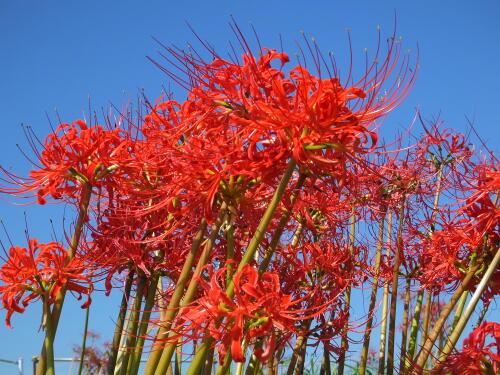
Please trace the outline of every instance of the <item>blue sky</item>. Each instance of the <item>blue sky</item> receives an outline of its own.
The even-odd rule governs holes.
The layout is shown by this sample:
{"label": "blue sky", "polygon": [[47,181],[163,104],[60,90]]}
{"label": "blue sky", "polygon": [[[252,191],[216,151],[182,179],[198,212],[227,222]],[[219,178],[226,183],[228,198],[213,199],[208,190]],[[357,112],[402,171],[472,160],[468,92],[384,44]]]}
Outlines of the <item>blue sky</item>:
{"label": "blue sky", "polygon": [[[410,122],[417,106],[426,118],[440,117],[450,127],[465,131],[467,123],[465,117],[474,119],[475,126],[491,150],[498,152],[500,147],[499,126],[500,110],[498,90],[500,83],[500,2],[496,1],[351,1],[313,1],[309,2],[268,0],[240,1],[198,1],[184,2],[158,1],[16,1],[0,0],[0,102],[2,135],[0,139],[0,164],[24,174],[30,167],[16,148],[16,144],[26,145],[20,123],[30,124],[42,138],[50,130],[45,112],[55,121],[55,107],[65,122],[81,118],[90,98],[94,108],[109,107],[111,102],[119,107],[143,88],[153,101],[160,94],[163,86],[169,86],[169,79],[145,57],[158,58],[158,46],[152,36],[169,45],[185,46],[196,39],[186,25],[187,20],[202,38],[211,42],[221,51],[227,50],[227,41],[233,39],[228,25],[231,14],[250,36],[249,21],[255,26],[263,45],[279,49],[279,34],[284,39],[286,51],[292,54],[297,51],[293,41],[301,39],[300,29],[315,38],[324,51],[333,51],[338,61],[348,61],[348,47],[345,29],[350,28],[354,56],[362,60],[363,48],[375,49],[377,39],[377,25],[381,25],[383,36],[390,36],[394,27],[394,13],[397,20],[397,35],[403,37],[404,44],[414,56],[418,45],[421,68],[416,86],[405,102],[386,119],[382,133],[389,140],[396,129],[404,129]],[[32,304],[25,314],[13,317],[14,331],[0,323],[0,358],[23,358],[27,360],[39,352],[42,338],[36,333],[39,323],[40,310]],[[51,239],[49,218],[54,218],[56,226],[61,225],[62,205],[45,208],[14,206],[0,200],[1,215],[15,244],[25,245],[23,211],[27,211],[30,235],[45,240]],[[85,313],[72,301],[67,307],[56,346],[56,356],[71,356],[71,345],[78,343]],[[91,328],[109,336],[116,311],[117,297],[107,300],[97,299],[91,311]],[[16,373],[14,368],[0,363],[0,374]],[[184,94],[173,85],[178,99],[182,100]],[[68,221],[73,213],[65,211]],[[0,321],[4,320],[4,312],[0,312]],[[0,234],[3,242],[7,242],[4,234]]]}

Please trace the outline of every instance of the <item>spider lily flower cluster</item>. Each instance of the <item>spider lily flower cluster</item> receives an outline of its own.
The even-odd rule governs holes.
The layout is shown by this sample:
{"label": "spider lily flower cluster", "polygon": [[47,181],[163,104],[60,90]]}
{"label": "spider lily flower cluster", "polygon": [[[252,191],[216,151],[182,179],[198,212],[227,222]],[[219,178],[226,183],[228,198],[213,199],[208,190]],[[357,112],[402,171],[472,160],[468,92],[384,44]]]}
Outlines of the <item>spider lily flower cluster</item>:
{"label": "spider lily flower cluster", "polygon": [[[28,249],[13,247],[2,258],[0,294],[9,327],[14,313],[22,313],[34,300],[42,300],[46,336],[36,373],[55,374],[53,344],[67,290],[88,297],[82,308],[88,309],[97,284],[103,282],[106,293],[123,286],[123,298],[106,364],[108,374],[138,374],[140,359],[148,353],[144,374],[186,373],[227,374],[234,364],[238,373],[303,373],[307,356],[322,354],[322,373],[346,373],[351,355],[360,359],[356,371],[382,374],[413,373],[443,369],[447,371],[498,371],[498,357],[484,335],[494,335],[498,351],[498,323],[485,322],[464,343],[463,355],[453,350],[479,298],[484,314],[499,291],[499,171],[495,161],[480,159],[463,136],[436,123],[423,127],[423,135],[410,147],[402,147],[402,138],[389,145],[379,145],[377,130],[381,120],[407,96],[417,75],[392,36],[383,57],[380,44],[375,61],[358,80],[340,78],[333,57],[329,64],[314,43],[305,42],[316,70],[313,74],[304,61],[291,69],[288,54],[264,47],[254,54],[235,24],[235,34],[243,50],[240,58],[224,59],[205,44],[211,58],[207,63],[197,51],[186,52],[166,47],[172,69],[161,68],[189,91],[184,103],[163,96],[153,103],[144,98],[140,116],[121,113],[117,124],[105,119],[104,126],[79,120],[61,125],[45,139],[42,150],[35,150],[39,165],[24,179],[2,168],[1,193],[30,198],[38,204],[64,202],[78,209],[72,233],[67,244],[39,244],[36,239],[29,240]],[[404,281],[402,337],[395,345],[397,308]],[[357,290],[372,289],[367,312],[354,302]],[[378,363],[368,363],[369,345],[381,348]],[[355,354],[352,343],[362,335],[361,355]],[[372,335],[374,324],[382,326],[379,341]]]}

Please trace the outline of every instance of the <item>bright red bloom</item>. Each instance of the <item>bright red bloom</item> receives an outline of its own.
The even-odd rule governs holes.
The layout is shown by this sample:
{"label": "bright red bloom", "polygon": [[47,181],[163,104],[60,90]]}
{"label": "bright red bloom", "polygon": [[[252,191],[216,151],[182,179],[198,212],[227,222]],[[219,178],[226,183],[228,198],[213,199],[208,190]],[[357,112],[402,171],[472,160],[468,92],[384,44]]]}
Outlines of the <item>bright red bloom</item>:
{"label": "bright red bloom", "polygon": [[29,178],[20,178],[3,169],[8,183],[20,186],[16,188],[2,188],[1,191],[18,196],[36,192],[39,204],[44,204],[48,195],[57,200],[63,199],[67,200],[77,198],[81,185],[88,183],[93,186],[101,186],[105,184],[105,176],[120,166],[120,162],[128,156],[123,131],[118,129],[110,130],[105,130],[100,126],[87,127],[85,122],[78,120],[70,124],[60,124],[55,131],[45,139],[44,146],[39,155],[40,168],[32,170]]}
{"label": "bright red bloom", "polygon": [[273,352],[276,343],[275,330],[282,332],[296,332],[295,322],[308,318],[307,311],[299,307],[306,297],[295,299],[290,295],[284,294],[281,290],[279,276],[269,271],[259,276],[257,269],[247,264],[242,270],[234,275],[234,298],[230,298],[225,291],[226,276],[227,268],[222,268],[213,274],[209,283],[200,281],[205,293],[204,296],[185,309],[179,321],[186,323],[183,332],[193,331],[195,335],[202,336],[206,331],[217,340],[220,362],[224,357],[225,353],[230,346],[233,359],[238,362],[244,362],[245,358],[242,347],[242,343],[245,338],[248,342],[257,337],[267,338],[266,349],[256,350],[254,354],[261,360],[268,358]]}
{"label": "bright red bloom", "polygon": [[86,294],[88,298],[81,308],[87,307],[91,303],[90,295],[93,289],[91,281],[85,274],[85,266],[83,262],[76,258],[69,260],[67,251],[59,244],[54,242],[40,245],[36,239],[30,239],[28,248],[12,247],[8,258],[0,270],[0,278],[3,285],[0,285],[0,293],[3,308],[7,310],[6,320],[7,326],[11,328],[10,321],[13,312],[23,313],[30,302],[38,298],[42,298],[49,304],[53,303],[57,294],[64,285],[67,290],[75,292],[80,300],[82,294]]}
{"label": "bright red bloom", "polygon": [[481,326],[476,329],[464,340],[462,350],[452,354],[448,357],[442,369],[442,373],[451,373],[457,375],[499,374],[500,369],[500,324],[493,322],[484,322]]}

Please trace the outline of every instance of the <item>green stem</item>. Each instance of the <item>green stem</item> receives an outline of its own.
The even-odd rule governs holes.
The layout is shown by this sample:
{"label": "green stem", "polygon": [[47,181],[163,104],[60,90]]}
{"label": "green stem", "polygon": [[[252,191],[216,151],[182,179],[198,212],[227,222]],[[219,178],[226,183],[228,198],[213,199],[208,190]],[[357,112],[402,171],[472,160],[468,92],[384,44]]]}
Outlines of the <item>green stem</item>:
{"label": "green stem", "polygon": [[43,302],[44,306],[44,313],[45,329],[46,333],[44,341],[44,346],[46,355],[45,360],[46,358],[46,375],[55,375],[54,361],[53,340],[55,334],[53,333],[54,328],[50,312],[50,308],[48,303],[45,297]]}
{"label": "green stem", "polygon": [[[82,196],[79,207],[77,219],[75,223],[73,236],[70,241],[67,262],[68,264],[74,256],[78,247],[86,218],[92,192],[92,187],[87,183],[82,186]],[[53,327],[50,334],[52,335],[49,339],[49,341],[53,342],[55,338],[60,317],[66,293],[66,286],[64,285],[57,294],[51,312],[48,310],[51,316],[52,324]],[[42,348],[42,352],[39,358],[36,375],[45,375],[47,365],[45,361],[45,344]]]}
{"label": "green stem", "polygon": [[207,223],[205,219],[202,219],[199,229],[193,240],[193,242],[189,253],[187,256],[179,277],[175,285],[174,291],[164,314],[164,318],[160,327],[157,333],[156,339],[150,354],[144,371],[144,375],[153,375],[159,361],[160,360],[165,343],[164,339],[171,327],[172,321],[175,316],[185,288],[190,276],[191,271],[205,233],[207,227]]}
{"label": "green stem", "polygon": [[425,364],[429,355],[430,354],[435,342],[444,326],[448,318],[464,291],[468,290],[469,286],[475,275],[475,273],[479,267],[478,265],[474,265],[465,276],[462,282],[450,299],[446,306],[441,310],[441,314],[436,322],[432,331],[428,336],[426,341],[422,347],[415,361],[415,368],[417,373],[422,373],[424,364]]}
{"label": "green stem", "polygon": [[456,310],[450,331],[451,332],[454,330],[461,316],[467,300],[468,295],[468,291],[465,291],[462,295]]}
{"label": "green stem", "polygon": [[370,300],[368,311],[369,316],[366,325],[358,373],[361,375],[365,374],[372,328],[374,312],[377,296],[379,276],[381,257],[381,253],[383,245],[383,239],[385,218],[387,210],[387,206],[384,206],[380,217],[376,251],[375,260],[374,278],[372,285]]}
{"label": "green stem", "polygon": [[312,318],[310,318],[303,322],[302,329],[305,333],[298,336],[296,342],[290,362],[287,371],[286,375],[290,375],[294,374],[297,364],[299,364],[299,359],[303,353],[303,349],[306,345],[307,338],[306,333],[309,329],[312,322]]}
{"label": "green stem", "polygon": [[[259,366],[258,362],[259,362],[258,358],[253,354],[252,355],[246,369],[245,374],[246,375],[254,375],[254,373],[256,373]],[[261,348],[263,344],[262,339],[259,339],[254,346],[254,353],[256,349]],[[242,348],[246,349],[246,343],[245,341],[245,346]]]}
{"label": "green stem", "polygon": [[431,313],[432,293],[431,289],[428,289],[427,292],[425,300],[425,306],[423,324],[422,332],[421,345],[422,346],[424,345],[428,337],[430,328]]}
{"label": "green stem", "polygon": [[454,330],[450,334],[439,359],[440,364],[444,363],[456,344],[466,325],[475,309],[480,298],[487,286],[493,274],[497,269],[500,263],[500,249],[498,249],[495,256],[481,280],[470,300],[465,311],[458,321]]}
{"label": "green stem", "polygon": [[[245,265],[250,263],[264,236],[278,206],[282,199],[293,173],[296,166],[296,160],[291,159],[279,184],[252,238],[238,266],[238,272],[242,270]],[[228,287],[227,295],[231,298],[234,294],[234,285],[232,281]]]}
{"label": "green stem", "polygon": [[486,314],[491,303],[491,301],[490,301],[483,304],[483,308],[480,313],[477,321],[475,324],[473,329],[477,329],[482,323]]}
{"label": "green stem", "polygon": [[130,270],[126,280],[118,317],[116,322],[115,331],[112,343],[110,350],[106,373],[108,375],[112,375],[114,374],[118,351],[123,331],[128,302],[133,281],[134,272]]}
{"label": "green stem", "polygon": [[[297,164],[295,160],[291,159],[288,164],[284,174],[260,222],[239,264],[237,271],[241,271],[245,265],[251,262],[264,236],[278,206],[285,192]],[[198,351],[196,353],[188,369],[186,375],[198,375],[205,360],[209,347],[211,347],[215,340],[209,336],[202,344],[202,348]],[[231,279],[226,292],[229,298],[233,298],[234,294],[234,284]]]}
{"label": "green stem", "polygon": [[327,349],[326,344],[324,344],[323,357],[321,366],[320,375],[331,375],[331,370],[330,355],[328,350]]}
{"label": "green stem", "polygon": [[[338,375],[343,375],[345,367],[346,354],[348,347],[348,323],[350,312],[349,314],[351,295],[351,285],[349,284],[345,291],[345,300],[344,304],[347,311],[347,316],[346,321],[344,325],[342,333],[341,346],[342,352],[339,359],[338,364]],[[350,219],[349,240],[349,250],[352,255],[354,251],[355,240],[356,220],[356,208],[353,203]]]}
{"label": "green stem", "polygon": [[[389,283],[385,281],[383,295],[383,300],[381,318],[380,338],[379,351],[379,365],[377,375],[384,375],[385,371],[385,356],[386,344],[387,322],[388,299],[389,295]],[[386,234],[386,258],[389,259],[390,255],[390,245],[392,241],[392,211],[389,211],[388,218],[388,222]]]}
{"label": "green stem", "polygon": [[[235,217],[233,212],[234,208],[230,205],[228,208],[228,216],[226,220],[226,240],[227,244],[226,255],[226,261],[234,259],[235,238],[234,233],[234,223]],[[234,270],[234,263],[229,263],[227,267],[226,286],[232,278]]]}
{"label": "green stem", "polygon": [[136,341],[137,337],[137,331],[140,312],[142,303],[142,299],[146,280],[144,275],[139,275],[137,281],[137,287],[129,319],[129,328],[127,334],[127,338],[126,343],[124,349],[124,353],[122,361],[121,372],[122,375],[128,375],[131,364],[129,361],[131,352],[135,346]]}
{"label": "green stem", "polygon": [[290,197],[290,209],[284,211],[277,226],[276,230],[272,238],[268,248],[262,261],[259,267],[259,273],[263,274],[262,273],[266,271],[269,265],[275,250],[288,223],[292,212],[293,207],[296,201],[305,181],[307,176],[304,174],[300,174],[296,185]]}
{"label": "green stem", "polygon": [[80,363],[79,361],[78,375],[82,374],[85,355],[86,345],[87,334],[88,330],[89,315],[90,305],[86,310],[83,337],[81,350]]}
{"label": "green stem", "polygon": [[394,363],[395,359],[394,356],[395,342],[396,320],[398,289],[398,285],[400,265],[401,262],[400,255],[402,251],[402,232],[404,221],[406,198],[404,194],[403,196],[399,213],[399,219],[397,233],[397,243],[395,249],[395,256],[393,268],[393,275],[391,289],[391,299],[389,317],[389,329],[387,355],[387,375],[393,375],[394,371]]}
{"label": "green stem", "polygon": [[146,334],[155,300],[155,297],[158,285],[159,279],[159,275],[155,274],[150,281],[150,285],[148,289],[148,293],[144,308],[140,322],[137,336],[138,340],[134,348],[134,352],[131,358],[131,365],[129,365],[129,371],[126,375],[134,375],[138,373],[141,358]]}
{"label": "green stem", "polygon": [[[218,217],[216,221],[212,226],[212,231],[208,240],[205,244],[202,253],[199,258],[194,272],[182,301],[178,310],[178,313],[182,313],[184,307],[193,301],[197,292],[198,282],[196,278],[201,274],[202,268],[206,265],[216,241],[225,216],[227,207],[225,203],[223,203],[220,208]],[[167,344],[163,349],[159,361],[155,370],[154,374],[159,375],[165,374],[170,365],[172,357],[177,346],[177,340],[172,337],[176,334],[172,332],[168,332]],[[172,324],[170,321],[169,330]]]}
{"label": "green stem", "polygon": [[408,332],[409,314],[410,296],[410,292],[411,280],[410,276],[407,276],[406,281],[404,300],[403,326],[402,327],[401,344],[399,372],[400,374],[404,373],[407,356],[407,338]]}
{"label": "green stem", "polygon": [[180,345],[178,345],[176,349],[174,363],[174,375],[181,375],[182,361],[182,346]]}
{"label": "green stem", "polygon": [[413,313],[413,317],[411,325],[410,334],[410,338],[408,347],[407,356],[408,361],[406,363],[407,369],[410,364],[409,360],[413,359],[416,349],[416,345],[418,338],[418,329],[420,320],[421,310],[423,299],[424,291],[422,290],[418,292],[416,301]]}

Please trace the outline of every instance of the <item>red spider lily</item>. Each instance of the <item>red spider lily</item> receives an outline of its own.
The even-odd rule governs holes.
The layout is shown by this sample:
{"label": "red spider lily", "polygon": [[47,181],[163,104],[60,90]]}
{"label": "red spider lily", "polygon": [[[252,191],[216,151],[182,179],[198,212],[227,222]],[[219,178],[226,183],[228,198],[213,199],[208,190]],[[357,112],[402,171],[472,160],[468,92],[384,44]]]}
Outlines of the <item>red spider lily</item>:
{"label": "red spider lily", "polygon": [[486,234],[492,242],[496,242],[500,239],[498,234],[500,230],[500,212],[498,205],[500,190],[500,175],[499,166],[487,165],[483,165],[477,167],[478,175],[476,179],[478,185],[471,189],[473,192],[466,201],[466,205],[461,210],[471,218],[467,226],[467,231],[473,232],[478,232],[479,239]]}
{"label": "red spider lily", "polygon": [[[247,142],[248,149],[257,150],[282,148],[286,155],[293,154],[297,161],[306,162],[310,159],[320,164],[335,162],[336,151],[347,151],[362,152],[376,144],[376,135],[366,127],[373,126],[373,121],[387,113],[406,95],[414,77],[408,77],[405,71],[401,72],[399,84],[393,86],[390,92],[379,101],[374,101],[384,82],[396,67],[398,51],[393,50],[392,44],[382,68],[375,73],[375,67],[368,68],[367,75],[359,80],[358,87],[343,87],[337,77],[326,79],[314,76],[304,67],[299,65],[286,75],[282,70],[289,61],[288,55],[264,48],[257,58],[248,50],[243,54],[241,64],[229,62],[218,57],[212,63],[206,63],[198,58],[171,50],[169,51],[187,67],[185,72],[191,78],[190,97],[194,106],[205,109],[196,113],[210,114],[206,117],[216,116],[220,121],[199,121],[197,128],[201,126],[209,132],[218,132],[228,119],[237,136]],[[278,70],[272,66],[274,61],[278,61],[282,66]],[[371,145],[367,138],[371,138]]]}
{"label": "red spider lily", "polygon": [[88,296],[87,300],[81,307],[86,308],[91,302],[90,295],[93,288],[90,278],[85,275],[85,263],[76,257],[68,261],[68,255],[65,249],[57,243],[53,242],[40,245],[36,239],[30,239],[28,248],[14,247],[10,248],[10,253],[5,263],[0,270],[0,275],[3,285],[0,285],[0,292],[3,308],[7,310],[6,320],[7,326],[11,328],[10,321],[13,312],[23,313],[30,302],[38,298],[42,298],[49,304],[53,303],[56,296],[62,287],[75,292],[80,300],[83,293]]}
{"label": "red spider lily", "polygon": [[[498,374],[500,370],[500,324],[493,322],[484,322],[481,326],[477,328],[464,340],[462,350],[454,353],[450,355],[440,369],[440,373],[450,373],[458,375]],[[488,340],[489,337],[493,340]]]}
{"label": "red spider lily", "polygon": [[124,157],[127,158],[126,143],[123,131],[117,129],[106,131],[100,126],[87,127],[85,122],[78,120],[70,124],[60,124],[55,132],[47,137],[44,142],[44,148],[39,155],[40,169],[31,170],[29,178],[19,178],[4,170],[8,182],[19,187],[15,188],[2,188],[1,191],[18,196],[36,192],[39,204],[44,204],[48,195],[57,200],[63,199],[68,200],[76,198],[82,184],[89,184],[93,186],[101,186],[106,183],[99,181],[115,169],[119,167]]}
{"label": "red spider lily", "polygon": [[325,305],[315,310],[311,309],[301,310],[300,306],[308,297],[295,299],[290,295],[284,294],[281,290],[279,277],[274,273],[270,272],[259,275],[256,269],[248,264],[241,271],[236,273],[233,278],[235,289],[234,298],[230,298],[224,289],[227,268],[221,268],[212,275],[210,283],[200,280],[202,286],[204,290],[204,296],[185,309],[179,320],[185,324],[183,332],[193,331],[193,335],[199,335],[205,330],[217,340],[220,362],[223,358],[229,347],[234,360],[238,362],[244,362],[245,358],[242,347],[242,343],[244,339],[248,342],[255,338],[267,338],[266,350],[256,350],[254,354],[261,360],[267,359],[273,351],[276,344],[275,330],[282,332],[296,332],[295,322],[317,315],[326,309]]}

